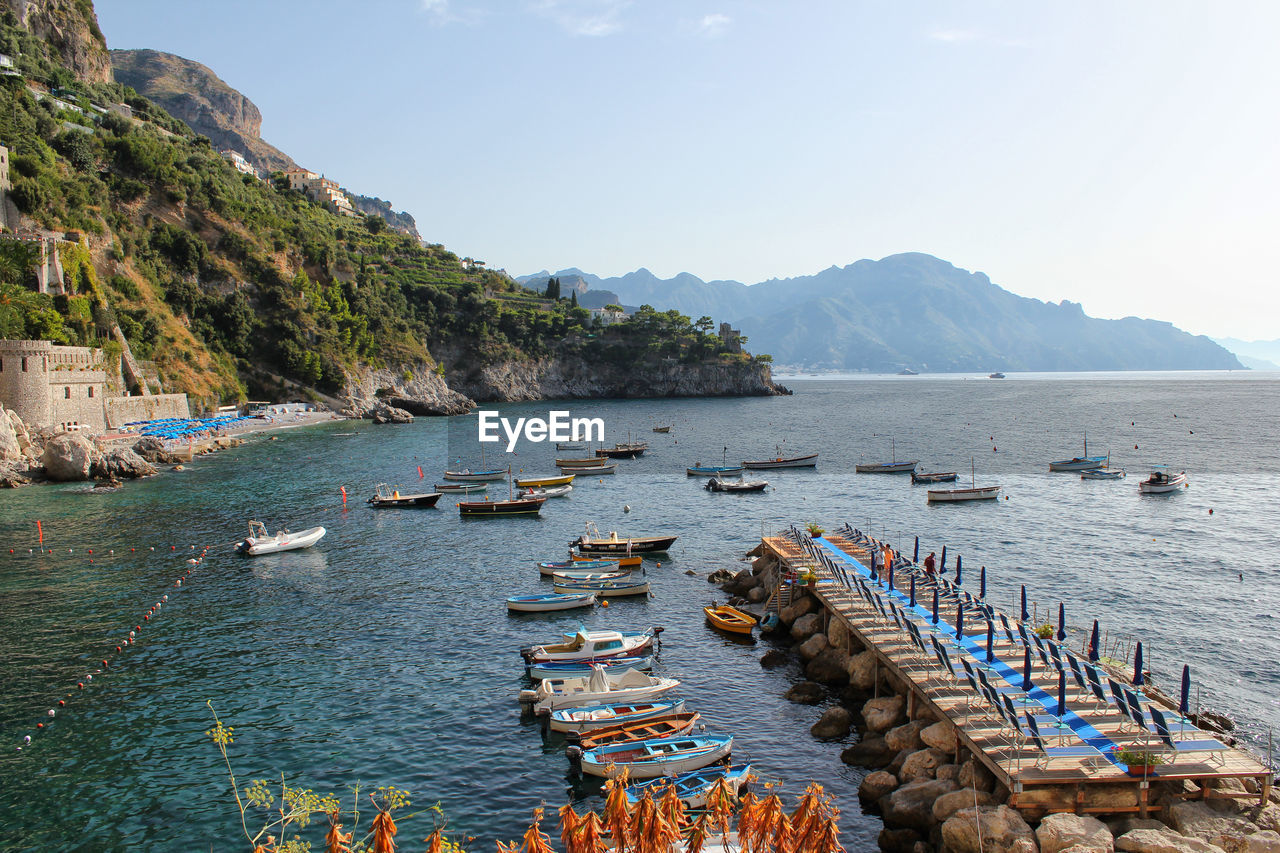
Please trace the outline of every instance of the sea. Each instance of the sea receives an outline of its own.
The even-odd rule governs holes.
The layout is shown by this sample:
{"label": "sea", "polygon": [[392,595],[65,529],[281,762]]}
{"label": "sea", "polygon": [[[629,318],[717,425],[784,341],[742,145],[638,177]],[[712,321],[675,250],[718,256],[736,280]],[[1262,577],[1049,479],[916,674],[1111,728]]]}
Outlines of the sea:
{"label": "sea", "polygon": [[[1153,681],[1175,694],[1183,664],[1192,671],[1192,703],[1233,716],[1242,739],[1266,758],[1280,715],[1280,565],[1280,375],[1238,372],[914,377],[788,377],[786,397],[549,402],[494,405],[503,417],[546,417],[553,409],[604,421],[606,443],[647,438],[651,449],[610,476],[579,478],[569,496],[548,501],[540,518],[462,519],[448,496],[434,509],[374,510],[364,503],[379,482],[407,492],[429,488],[451,462],[470,453],[476,415],[396,426],[345,421],[251,436],[244,445],[111,492],[79,484],[31,487],[0,494],[0,850],[245,850],[247,843],[226,764],[208,735],[216,714],[234,733],[227,753],[240,791],[257,779],[336,795],[349,807],[359,784],[367,830],[369,789],[391,785],[411,793],[398,821],[404,849],[416,849],[440,818],[474,851],[520,837],[535,807],[600,808],[600,786],[572,776],[561,741],[521,714],[515,697],[524,684],[517,649],[579,628],[664,629],[656,671],[674,678],[709,732],[733,734],[735,761],[749,761],[764,784],[789,802],[814,780],[835,797],[848,850],[873,850],[881,822],[861,810],[855,793],[865,771],[840,762],[840,751],[855,740],[817,741],[808,731],[826,707],[791,704],[782,695],[802,677],[798,665],[766,670],[758,662],[774,641],[736,641],[707,627],[700,607],[725,595],[705,579],[715,569],[741,570],[759,537],[813,521],[830,530],[847,522],[909,553],[948,550],[948,572],[962,556],[965,586],[975,589],[985,568],[988,600],[1014,614],[1023,584],[1038,618],[1055,620],[1061,602],[1074,646],[1098,619],[1107,654],[1123,659],[1140,639]],[[645,564],[653,595],[568,614],[509,615],[506,596],[549,589],[533,563],[561,557],[588,522],[624,535],[678,534],[671,552]],[[998,502],[931,506],[906,476],[854,474],[855,463],[892,457],[1003,489]],[[710,494],[686,466],[819,452],[817,469],[757,471],[771,486],[762,494]],[[251,519],[295,530],[323,524],[328,535],[310,550],[245,559],[232,551]],[[1129,474],[1121,481],[1082,481],[1077,474],[1048,472],[1048,461],[1080,455],[1087,448]],[[553,446],[522,441],[512,455],[488,450],[486,462],[527,474],[552,474]],[[1187,472],[1190,487],[1170,496],[1142,496],[1136,484],[1158,466]],[[314,825],[299,832],[319,845],[323,830]],[[264,816],[252,808],[246,822],[253,832]]]}

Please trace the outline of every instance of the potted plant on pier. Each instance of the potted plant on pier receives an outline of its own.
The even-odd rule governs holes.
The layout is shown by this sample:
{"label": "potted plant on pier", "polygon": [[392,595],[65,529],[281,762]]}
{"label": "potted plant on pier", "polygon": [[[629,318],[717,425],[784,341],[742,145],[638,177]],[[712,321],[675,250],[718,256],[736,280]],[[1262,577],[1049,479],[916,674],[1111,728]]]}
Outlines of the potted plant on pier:
{"label": "potted plant on pier", "polygon": [[1167,762],[1168,758],[1164,751],[1150,746],[1139,744],[1132,745],[1117,748],[1113,754],[1116,761],[1126,765],[1128,774],[1134,776],[1149,776],[1154,774],[1154,768]]}
{"label": "potted plant on pier", "polygon": [[816,585],[817,575],[811,569],[807,569],[798,576],[800,580],[805,586],[812,587]]}
{"label": "potted plant on pier", "polygon": [[1035,628],[1035,634],[1041,639],[1050,639],[1053,637],[1055,630],[1052,624],[1047,623]]}
{"label": "potted plant on pier", "polygon": [[820,536],[825,532],[823,528],[813,522],[811,522],[806,525],[806,530],[812,539]]}

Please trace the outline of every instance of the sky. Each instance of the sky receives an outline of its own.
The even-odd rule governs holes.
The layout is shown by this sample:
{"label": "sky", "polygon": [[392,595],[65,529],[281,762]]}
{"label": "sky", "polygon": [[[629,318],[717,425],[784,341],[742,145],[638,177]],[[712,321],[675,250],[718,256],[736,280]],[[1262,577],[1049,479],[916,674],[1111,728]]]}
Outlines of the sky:
{"label": "sky", "polygon": [[1201,335],[1280,339],[1280,112],[1274,105],[1280,86],[1280,3],[1163,0],[1048,4],[1011,0],[899,3],[876,0],[336,0],[194,3],[158,0],[96,0],[100,25],[111,48],[153,48],[200,61],[253,101],[263,113],[262,137],[304,166],[413,214],[423,238],[517,275],[573,267],[607,277],[636,269],[756,283],[905,251],[923,251],[973,271],[1022,296],[1079,302],[1093,317],[1154,317]]}

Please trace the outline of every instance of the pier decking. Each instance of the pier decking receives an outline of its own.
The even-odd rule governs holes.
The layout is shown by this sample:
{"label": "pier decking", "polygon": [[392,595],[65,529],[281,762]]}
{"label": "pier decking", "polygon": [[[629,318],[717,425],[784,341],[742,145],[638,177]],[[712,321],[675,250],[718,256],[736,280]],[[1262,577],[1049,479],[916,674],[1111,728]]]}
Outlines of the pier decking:
{"label": "pier decking", "polygon": [[[929,576],[909,561],[898,561],[894,573],[871,573],[870,553],[878,544],[847,526],[837,534],[812,539],[799,532],[762,538],[762,547],[789,570],[814,572],[819,578],[811,592],[906,689],[909,717],[921,703],[956,726],[960,743],[1011,792],[1008,804],[1036,817],[1051,812],[1148,814],[1155,784],[1163,796],[1268,798],[1273,772],[1251,754],[1222,742],[1218,734],[1199,730],[1167,704],[1052,641],[1040,639],[1027,627],[938,575]],[[1138,746],[1162,752],[1168,762],[1136,775],[1116,759],[1115,749]],[[1163,717],[1174,745],[1169,747],[1154,723]],[[1256,793],[1223,780],[1254,780]],[[1025,681],[1028,655],[1031,661],[1029,682]]]}

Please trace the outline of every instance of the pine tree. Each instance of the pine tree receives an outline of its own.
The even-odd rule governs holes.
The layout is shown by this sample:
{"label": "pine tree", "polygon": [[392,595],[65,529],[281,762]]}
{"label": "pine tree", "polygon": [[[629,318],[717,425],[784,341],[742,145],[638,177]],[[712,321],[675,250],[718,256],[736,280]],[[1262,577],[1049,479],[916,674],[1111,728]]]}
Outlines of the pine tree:
{"label": "pine tree", "polygon": [[575,289],[571,293],[570,303],[572,308],[578,308],[578,301]]}

